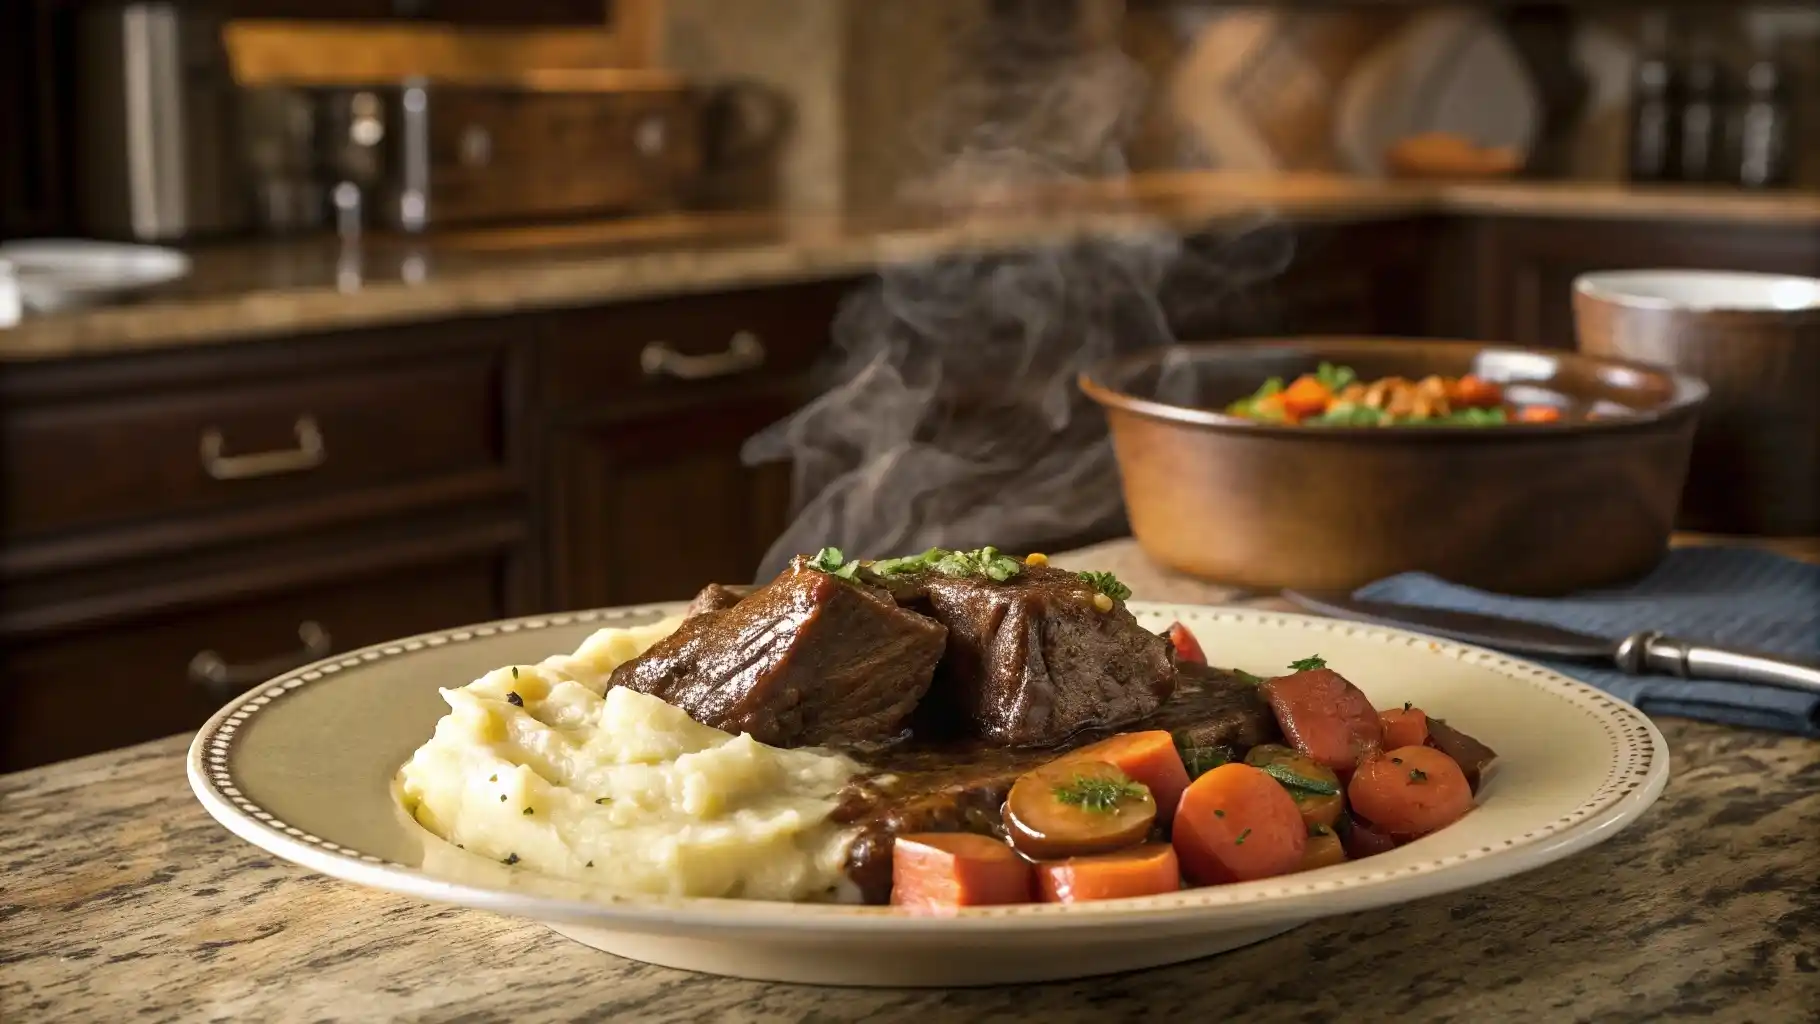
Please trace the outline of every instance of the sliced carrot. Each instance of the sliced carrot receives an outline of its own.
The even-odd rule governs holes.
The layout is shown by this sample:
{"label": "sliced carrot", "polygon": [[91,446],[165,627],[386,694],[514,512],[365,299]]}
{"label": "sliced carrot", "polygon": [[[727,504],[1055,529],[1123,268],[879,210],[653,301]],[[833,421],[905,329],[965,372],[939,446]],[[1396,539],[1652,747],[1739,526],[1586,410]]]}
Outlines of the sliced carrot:
{"label": "sliced carrot", "polygon": [[1520,410],[1516,418],[1518,422],[1527,423],[1550,423],[1559,422],[1563,415],[1557,407],[1542,405],[1525,406]]}
{"label": "sliced carrot", "polygon": [[1418,746],[1427,743],[1429,735],[1428,721],[1425,711],[1405,704],[1404,707],[1383,712],[1380,716],[1382,728],[1382,742],[1385,747]]}
{"label": "sliced carrot", "polygon": [[1167,636],[1175,650],[1177,661],[1203,665],[1208,664],[1203,650],[1198,641],[1190,631],[1180,622],[1173,622],[1167,631]]}
{"label": "sliced carrot", "polygon": [[1331,390],[1312,375],[1304,375],[1293,382],[1282,394],[1283,406],[1286,412],[1298,418],[1320,415],[1326,411],[1333,398]]}
{"label": "sliced carrot", "polygon": [[938,912],[964,906],[993,905],[1032,902],[1033,876],[1031,866],[1002,841],[971,833],[920,833],[896,837],[893,851],[891,904],[922,912]]}
{"label": "sliced carrot", "polygon": [[1152,843],[1115,853],[1038,863],[1036,867],[1037,891],[1041,901],[1064,903],[1143,896],[1178,891],[1181,887],[1181,877],[1176,852],[1170,844]]}
{"label": "sliced carrot", "polygon": [[1156,819],[1166,826],[1172,821],[1176,806],[1189,783],[1189,775],[1171,734],[1162,730],[1118,734],[1072,752],[1066,758],[1107,762],[1122,770],[1128,778],[1150,789],[1156,807]]}
{"label": "sliced carrot", "polygon": [[1194,883],[1204,885],[1253,880],[1291,872],[1299,866],[1305,851],[1307,828],[1293,799],[1276,779],[1259,768],[1233,762],[1212,769],[1195,780],[1184,793],[1177,810],[1171,837],[1185,877]]}
{"label": "sliced carrot", "polygon": [[1391,851],[1398,845],[1395,837],[1357,816],[1353,816],[1349,822],[1339,830],[1345,852],[1350,859],[1360,859]]}
{"label": "sliced carrot", "polygon": [[1398,838],[1411,838],[1431,833],[1462,818],[1472,806],[1472,791],[1460,766],[1445,753],[1427,746],[1405,746],[1389,750],[1360,764],[1348,786],[1349,803],[1357,812]]}
{"label": "sliced carrot", "polygon": [[1352,770],[1358,762],[1376,752],[1382,744],[1380,715],[1360,690],[1333,670],[1324,667],[1305,670],[1265,681],[1263,691],[1284,734],[1296,748],[1314,760],[1344,775]]}
{"label": "sliced carrot", "polygon": [[1493,408],[1503,403],[1503,389],[1497,384],[1488,382],[1469,374],[1460,378],[1454,383],[1450,397],[1453,405],[1466,408]]}
{"label": "sliced carrot", "polygon": [[1298,870],[1306,871],[1345,862],[1347,858],[1345,848],[1338,834],[1329,829],[1323,829],[1317,833],[1312,831],[1307,839],[1304,855]]}

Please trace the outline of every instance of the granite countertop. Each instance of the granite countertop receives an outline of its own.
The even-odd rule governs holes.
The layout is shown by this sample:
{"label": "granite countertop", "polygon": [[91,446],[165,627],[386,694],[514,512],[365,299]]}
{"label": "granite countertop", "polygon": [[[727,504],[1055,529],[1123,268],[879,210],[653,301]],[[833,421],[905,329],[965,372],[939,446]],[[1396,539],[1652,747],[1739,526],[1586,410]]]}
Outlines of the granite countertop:
{"label": "granite countertop", "polygon": [[113,353],[458,316],[478,315],[831,278],[867,272],[893,262],[964,250],[995,250],[1091,234],[1198,229],[1223,219],[1273,217],[1300,223],[1383,219],[1432,212],[1571,217],[1655,217],[1749,223],[1820,223],[1820,194],[1765,194],[1577,183],[1441,184],[1369,180],[1314,174],[1169,173],[1047,191],[1038,199],[941,215],[867,217],[733,213],[676,214],[583,224],[438,233],[419,239],[372,235],[363,242],[353,264],[333,237],[198,247],[189,278],[130,303],[37,316],[0,331],[0,363]]}
{"label": "granite countertop", "polygon": [[[360,889],[276,860],[213,823],[188,791],[182,736],[0,778],[0,1020],[26,1022],[245,1020],[280,1021],[368,1020],[857,1021],[1268,1021],[1707,1020],[1753,1022],[1813,1020],[1820,986],[1820,742],[1663,718],[1674,774],[1660,802],[1617,838],[1557,864],[1501,882],[1383,910],[1317,921],[1251,947],[1186,965],[1078,982],[972,990],[855,990],[773,985],[689,974],[618,960],[521,921]],[[1150,566],[1128,541],[1053,559],[1115,570],[1141,597],[1207,601],[1227,594]]]}

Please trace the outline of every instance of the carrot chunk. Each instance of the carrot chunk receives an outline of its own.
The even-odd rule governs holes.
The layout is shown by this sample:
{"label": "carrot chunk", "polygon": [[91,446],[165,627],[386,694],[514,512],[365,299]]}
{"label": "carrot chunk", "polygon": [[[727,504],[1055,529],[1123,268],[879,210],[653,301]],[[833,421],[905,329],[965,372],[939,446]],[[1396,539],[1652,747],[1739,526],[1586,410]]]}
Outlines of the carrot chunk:
{"label": "carrot chunk", "polygon": [[1348,785],[1348,796],[1351,806],[1382,829],[1399,838],[1413,838],[1436,831],[1465,815],[1472,807],[1472,791],[1462,769],[1451,757],[1433,747],[1404,745],[1362,762]]}
{"label": "carrot chunk", "polygon": [[1491,408],[1501,405],[1503,401],[1503,390],[1499,385],[1481,379],[1469,374],[1455,381],[1452,389],[1451,401],[1454,406],[1465,408]]}
{"label": "carrot chunk", "polygon": [[1265,681],[1262,688],[1282,731],[1294,747],[1316,761],[1344,775],[1382,746],[1382,727],[1379,715],[1363,692],[1332,669],[1318,666]]}
{"label": "carrot chunk", "polygon": [[1162,730],[1118,734],[1068,754],[1068,759],[1108,762],[1118,768],[1130,779],[1148,788],[1155,802],[1157,820],[1167,825],[1171,822],[1182,793],[1190,785],[1188,773],[1170,733]]}
{"label": "carrot chunk", "polygon": [[1304,375],[1293,382],[1282,394],[1283,407],[1287,413],[1299,419],[1319,415],[1325,412],[1334,396],[1327,386],[1311,375]]}
{"label": "carrot chunk", "polygon": [[1033,879],[1031,866],[1006,844],[986,836],[969,833],[921,833],[896,837],[893,851],[891,904],[920,912],[939,912],[964,907],[1032,902]]}
{"label": "carrot chunk", "polygon": [[1518,422],[1527,423],[1550,423],[1559,422],[1562,417],[1561,410],[1553,406],[1539,405],[1525,406],[1520,410],[1516,418]]}
{"label": "carrot chunk", "polygon": [[1174,648],[1178,662],[1184,662],[1202,665],[1206,665],[1207,661],[1204,651],[1197,639],[1180,621],[1171,624],[1166,635]]}
{"label": "carrot chunk", "polygon": [[1182,885],[1176,852],[1169,844],[1153,843],[1114,853],[1039,863],[1036,867],[1037,889],[1041,901],[1065,903],[1144,896],[1177,891]]}
{"label": "carrot chunk", "polygon": [[1205,885],[1253,880],[1291,872],[1299,866],[1305,853],[1307,828],[1293,799],[1277,780],[1261,769],[1238,762],[1214,768],[1195,780],[1182,795],[1171,836],[1184,876],[1194,883]]}
{"label": "carrot chunk", "polygon": [[1383,712],[1380,716],[1382,728],[1382,743],[1386,747],[1419,746],[1427,743],[1429,736],[1428,720],[1425,711],[1406,705],[1402,707]]}

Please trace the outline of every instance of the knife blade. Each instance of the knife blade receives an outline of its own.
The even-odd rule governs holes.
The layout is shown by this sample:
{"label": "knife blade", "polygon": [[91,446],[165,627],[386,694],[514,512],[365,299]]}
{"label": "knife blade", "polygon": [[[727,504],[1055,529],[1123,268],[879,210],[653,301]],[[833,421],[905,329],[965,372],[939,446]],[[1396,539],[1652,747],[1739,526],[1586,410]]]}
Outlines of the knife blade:
{"label": "knife blade", "polygon": [[1483,614],[1361,599],[1344,592],[1304,592],[1285,589],[1282,596],[1306,610],[1338,618],[1402,628],[1462,642],[1540,658],[1603,663],[1633,675],[1663,674],[1683,678],[1750,683],[1820,696],[1820,666],[1784,657],[1684,641],[1647,629],[1616,640],[1544,624]]}

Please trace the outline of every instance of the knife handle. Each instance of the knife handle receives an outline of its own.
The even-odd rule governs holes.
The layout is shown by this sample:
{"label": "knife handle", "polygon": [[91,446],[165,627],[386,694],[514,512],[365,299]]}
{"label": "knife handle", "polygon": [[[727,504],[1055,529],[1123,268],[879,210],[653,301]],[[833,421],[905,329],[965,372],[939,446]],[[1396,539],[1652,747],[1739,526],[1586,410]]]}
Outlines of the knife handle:
{"label": "knife handle", "polygon": [[1631,674],[1663,674],[1686,678],[1743,682],[1820,695],[1820,668],[1748,652],[1698,644],[1666,636],[1658,632],[1644,631],[1625,638],[1618,646],[1615,657],[1620,668]]}

